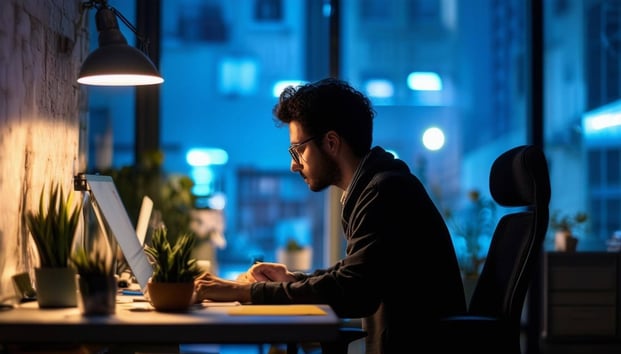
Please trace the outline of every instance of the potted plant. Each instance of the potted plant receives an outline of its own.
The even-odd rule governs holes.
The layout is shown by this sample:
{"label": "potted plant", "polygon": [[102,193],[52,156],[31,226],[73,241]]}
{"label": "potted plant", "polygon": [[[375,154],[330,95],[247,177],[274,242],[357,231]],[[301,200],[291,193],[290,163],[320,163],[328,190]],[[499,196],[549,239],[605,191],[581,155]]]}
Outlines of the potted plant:
{"label": "potted plant", "polygon": [[277,258],[279,263],[285,264],[290,270],[297,271],[306,271],[311,268],[312,260],[312,248],[301,245],[296,239],[292,237],[287,242],[283,248],[278,249]]}
{"label": "potted plant", "polygon": [[75,270],[68,266],[69,259],[80,220],[82,205],[76,202],[75,194],[73,190],[66,194],[60,184],[54,182],[46,195],[44,187],[40,192],[38,211],[27,211],[26,218],[27,226],[34,241],[39,255],[40,266],[35,269],[35,283],[37,294],[37,300],[40,307],[72,307],[77,305],[75,277]]}
{"label": "potted plant", "polygon": [[575,251],[577,247],[578,239],[574,233],[575,228],[587,222],[588,218],[588,214],[584,212],[579,211],[573,214],[563,214],[557,210],[550,215],[550,228],[555,231],[554,246],[555,251]]}
{"label": "potted plant", "polygon": [[486,260],[488,246],[492,238],[496,223],[496,204],[492,199],[483,197],[477,189],[468,190],[467,197],[467,204],[457,212],[450,209],[444,210],[444,215],[456,245],[456,251],[460,265],[465,294],[468,303],[477,283],[480,272]]}
{"label": "potted plant", "polygon": [[90,253],[83,247],[79,247],[71,256],[70,259],[71,266],[77,271],[78,306],[83,314],[87,316],[94,315],[107,315],[115,313],[116,301],[117,281],[111,257],[106,257],[102,252],[95,250]]}
{"label": "potted plant", "polygon": [[195,206],[196,198],[192,192],[194,183],[190,177],[185,175],[169,175],[164,173],[162,167],[165,157],[163,152],[159,150],[143,152],[139,157],[137,163],[116,169],[103,169],[102,174],[111,176],[114,180],[120,196],[133,223],[137,222],[142,199],[146,195],[153,199],[156,208],[153,212],[153,223],[165,226],[168,231],[169,238],[191,231],[190,227],[192,218],[191,213]]}
{"label": "potted plant", "polygon": [[194,233],[188,232],[180,234],[172,241],[167,237],[167,228],[161,227],[154,230],[150,244],[146,245],[145,250],[153,266],[153,273],[147,286],[147,295],[151,303],[156,310],[166,312],[186,311],[191,304],[195,278],[202,273],[196,259],[192,258],[192,253],[196,243],[196,237]]}
{"label": "potted plant", "polygon": [[452,235],[463,239],[463,248],[458,248],[458,252],[460,257],[460,264],[464,278],[472,278],[476,281],[479,275],[480,270],[485,261],[487,248],[483,245],[488,245],[491,240],[494,231],[496,220],[496,205],[493,200],[481,196],[478,190],[475,189],[468,191],[467,198],[468,203],[458,214],[449,209],[447,209],[443,212]]}

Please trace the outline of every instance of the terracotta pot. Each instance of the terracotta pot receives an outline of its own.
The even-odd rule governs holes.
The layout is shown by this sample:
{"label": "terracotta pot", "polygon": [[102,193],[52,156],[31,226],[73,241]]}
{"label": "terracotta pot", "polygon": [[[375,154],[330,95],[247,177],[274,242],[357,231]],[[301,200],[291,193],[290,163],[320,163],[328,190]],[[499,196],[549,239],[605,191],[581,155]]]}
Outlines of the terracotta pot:
{"label": "terracotta pot", "polygon": [[192,300],[192,296],[194,289],[194,282],[179,283],[149,282],[147,286],[147,292],[150,303],[156,311],[165,312],[185,312],[190,308]]}

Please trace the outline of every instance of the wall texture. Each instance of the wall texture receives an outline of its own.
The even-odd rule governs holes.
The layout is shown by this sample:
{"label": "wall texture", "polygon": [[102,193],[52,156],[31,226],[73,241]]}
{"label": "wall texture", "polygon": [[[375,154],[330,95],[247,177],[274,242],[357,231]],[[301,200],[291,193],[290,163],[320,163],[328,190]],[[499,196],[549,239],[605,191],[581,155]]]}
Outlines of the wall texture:
{"label": "wall texture", "polygon": [[33,270],[38,264],[38,258],[25,223],[25,211],[38,207],[38,197],[41,190],[52,182],[61,182],[66,190],[72,189],[72,177],[77,171],[84,170],[85,144],[80,143],[81,132],[86,130],[86,90],[75,82],[80,64],[88,51],[88,35],[85,30],[88,13],[82,14],[80,0],[1,0],[0,5],[0,276],[0,299],[15,294],[11,276],[19,272],[30,272],[33,279]]}

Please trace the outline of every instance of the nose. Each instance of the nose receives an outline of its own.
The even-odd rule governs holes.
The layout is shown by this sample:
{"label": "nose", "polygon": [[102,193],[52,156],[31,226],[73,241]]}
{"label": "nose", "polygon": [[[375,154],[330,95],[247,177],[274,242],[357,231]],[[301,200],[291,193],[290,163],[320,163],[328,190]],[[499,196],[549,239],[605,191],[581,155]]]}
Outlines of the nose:
{"label": "nose", "polygon": [[295,162],[295,160],[291,159],[290,171],[293,172],[297,172],[301,170],[301,165]]}

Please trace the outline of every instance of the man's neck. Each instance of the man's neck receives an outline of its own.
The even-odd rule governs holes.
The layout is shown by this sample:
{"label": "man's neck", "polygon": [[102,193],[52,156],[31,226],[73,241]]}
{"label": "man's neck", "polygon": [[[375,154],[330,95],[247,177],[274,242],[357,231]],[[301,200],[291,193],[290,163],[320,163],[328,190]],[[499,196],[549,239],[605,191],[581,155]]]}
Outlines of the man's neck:
{"label": "man's neck", "polygon": [[344,159],[340,166],[341,170],[341,182],[336,186],[345,191],[348,189],[357,170],[362,160],[362,159],[352,155],[348,158]]}

